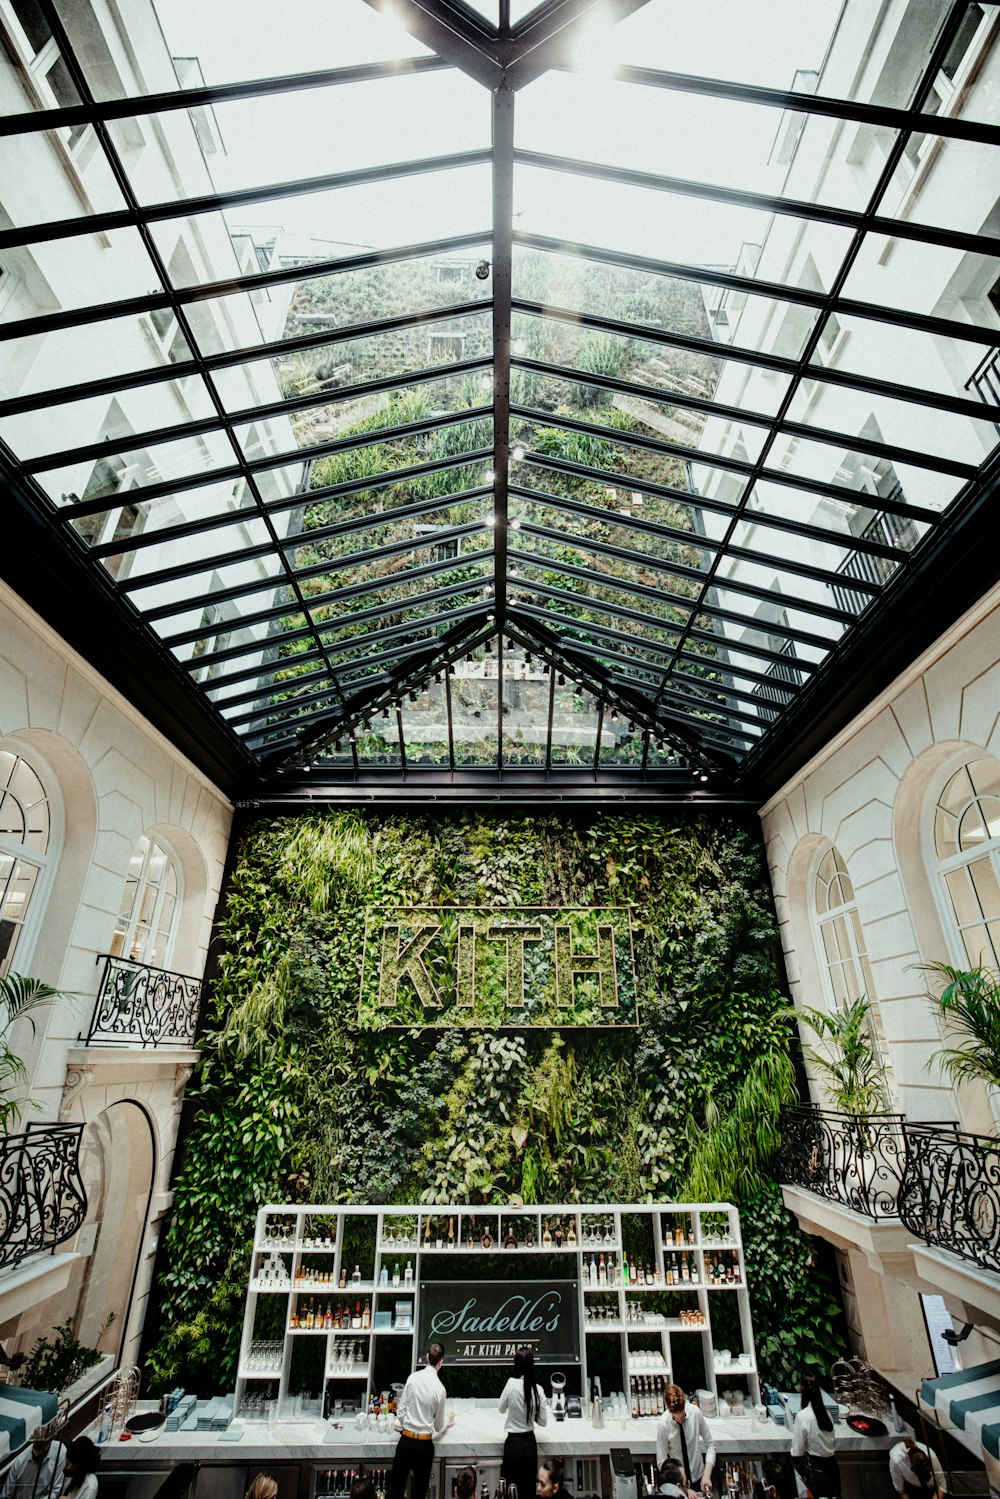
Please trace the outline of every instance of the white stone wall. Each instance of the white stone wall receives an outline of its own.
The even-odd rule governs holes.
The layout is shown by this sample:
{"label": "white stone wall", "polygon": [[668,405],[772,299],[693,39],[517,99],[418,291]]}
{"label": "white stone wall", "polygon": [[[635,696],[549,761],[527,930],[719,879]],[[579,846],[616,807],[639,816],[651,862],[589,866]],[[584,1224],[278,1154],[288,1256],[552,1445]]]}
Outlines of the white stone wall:
{"label": "white stone wall", "polygon": [[182,874],[182,899],[169,964],[172,971],[202,977],[226,858],[232,809],[225,797],[8,589],[0,585],[0,748],[16,750],[30,761],[53,800],[53,854],[48,886],[32,899],[40,903],[17,948],[14,966],[76,996],[36,1014],[35,1035],[24,1021],[13,1028],[12,1043],[28,1064],[21,1125],[61,1120],[86,1123],[81,1159],[90,1207],[87,1221],[77,1237],[59,1249],[79,1256],[58,1274],[41,1275],[34,1290],[23,1282],[30,1265],[0,1276],[0,1338],[8,1347],[27,1346],[75,1312],[81,1341],[92,1343],[108,1310],[117,1309],[116,1323],[101,1347],[134,1356],[149,1286],[160,1219],[170,1206],[169,1183],[183,1089],[196,1055],[191,1049],[88,1049],[77,1042],[88,1030],[102,970],[99,957],[109,951],[133,849],[141,834],[153,836],[174,852]]}
{"label": "white stone wall", "polygon": [[900,1106],[912,1120],[952,1119],[968,1129],[991,1132],[995,1122],[984,1090],[972,1086],[957,1093],[930,1058],[943,1042],[937,1014],[924,995],[929,982],[918,966],[937,960],[968,966],[933,864],[932,807],[948,778],[961,764],[986,754],[1000,758],[1000,590],[993,590],[765,805],[761,817],[789,981],[796,1004],[823,1006],[823,990],[812,908],[812,885],[818,860],[832,843],[839,850],[854,886]]}

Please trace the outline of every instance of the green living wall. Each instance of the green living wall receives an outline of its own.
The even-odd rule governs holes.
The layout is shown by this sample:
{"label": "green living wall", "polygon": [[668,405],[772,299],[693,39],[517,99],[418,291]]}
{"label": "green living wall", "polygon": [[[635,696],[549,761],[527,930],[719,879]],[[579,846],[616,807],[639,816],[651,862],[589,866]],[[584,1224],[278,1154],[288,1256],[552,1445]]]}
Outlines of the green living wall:
{"label": "green living wall", "polygon": [[[255,1210],[262,1201],[492,1203],[735,1199],[742,1208],[759,1358],[765,1377],[786,1387],[807,1364],[827,1367],[843,1344],[832,1291],[770,1177],[777,1110],[795,1095],[790,1032],[777,979],[775,919],[757,842],[727,822],[604,815],[582,826],[557,818],[371,817],[332,812],[257,823],[244,836],[234,865],[220,933],[222,955],[200,1062],[188,1093],[193,1106],[156,1288],[156,1339],[148,1360],[156,1384],[208,1391],[233,1385]],[[633,905],[641,1024],[638,1031],[358,1030],[357,1017],[366,907],[391,902],[432,905]],[[529,1132],[520,1151],[511,1130],[520,1124]]]}

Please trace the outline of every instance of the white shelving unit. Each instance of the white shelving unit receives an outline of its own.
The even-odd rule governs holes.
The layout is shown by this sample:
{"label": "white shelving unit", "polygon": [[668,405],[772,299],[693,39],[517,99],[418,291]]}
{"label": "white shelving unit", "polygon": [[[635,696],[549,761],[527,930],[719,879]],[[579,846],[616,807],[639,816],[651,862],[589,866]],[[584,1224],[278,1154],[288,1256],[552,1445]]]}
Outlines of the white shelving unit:
{"label": "white shelving unit", "polygon": [[[730,1204],[667,1203],[652,1205],[543,1205],[515,1210],[438,1204],[432,1208],[389,1205],[351,1207],[273,1204],[258,1211],[236,1389],[238,1412],[248,1391],[264,1382],[277,1383],[277,1399],[286,1405],[294,1347],[298,1338],[325,1339],[324,1392],[368,1403],[378,1339],[414,1339],[419,1326],[422,1268],[428,1260],[455,1259],[458,1280],[477,1278],[476,1259],[510,1260],[512,1279],[531,1279],[530,1259],[545,1255],[565,1262],[565,1278],[577,1280],[582,1390],[588,1377],[588,1347],[594,1339],[618,1338],[624,1390],[633,1378],[662,1387],[672,1380],[680,1340],[699,1340],[704,1387],[714,1393],[735,1381],[756,1404],[760,1395],[738,1210]],[[733,1297],[741,1347],[731,1350],[733,1361],[720,1365],[713,1337],[713,1310],[720,1297]],[[291,1316],[307,1317],[310,1302],[322,1320],[346,1304],[370,1311],[370,1327],[291,1326]],[[374,1230],[374,1250],[358,1284],[350,1282],[355,1266],[344,1260],[351,1223]],[[280,1298],[283,1333],[267,1329],[255,1338],[262,1299]],[[375,1326],[402,1301],[412,1301],[412,1327]],[[603,1256],[608,1283],[591,1283],[591,1262],[596,1268]],[[345,1342],[358,1357],[348,1365],[343,1360]],[[406,1262],[412,1266],[412,1285],[403,1284]],[[400,1265],[400,1285],[391,1285],[395,1265]],[[423,1352],[413,1347],[410,1368]],[[669,1295],[669,1315],[659,1311]],[[513,1235],[517,1248],[502,1246]],[[564,1238],[555,1243],[557,1224]],[[548,1229],[553,1244],[542,1242]],[[625,1281],[626,1259],[632,1271]]]}

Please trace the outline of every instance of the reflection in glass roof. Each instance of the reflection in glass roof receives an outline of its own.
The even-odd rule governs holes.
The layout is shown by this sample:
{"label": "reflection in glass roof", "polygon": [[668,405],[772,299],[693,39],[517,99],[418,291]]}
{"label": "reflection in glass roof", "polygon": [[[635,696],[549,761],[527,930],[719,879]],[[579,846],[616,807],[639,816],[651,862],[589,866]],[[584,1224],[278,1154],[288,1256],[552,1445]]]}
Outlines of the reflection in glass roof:
{"label": "reflection in glass roof", "polygon": [[736,785],[855,639],[979,488],[1000,433],[999,43],[994,7],[941,0],[910,11],[783,0],[752,10],[713,0],[615,4],[377,0],[123,1],[111,11],[84,0],[0,0],[0,343],[0,467],[166,672],[191,710],[222,733],[249,786],[304,765],[358,778],[491,769],[517,778],[701,776]]}

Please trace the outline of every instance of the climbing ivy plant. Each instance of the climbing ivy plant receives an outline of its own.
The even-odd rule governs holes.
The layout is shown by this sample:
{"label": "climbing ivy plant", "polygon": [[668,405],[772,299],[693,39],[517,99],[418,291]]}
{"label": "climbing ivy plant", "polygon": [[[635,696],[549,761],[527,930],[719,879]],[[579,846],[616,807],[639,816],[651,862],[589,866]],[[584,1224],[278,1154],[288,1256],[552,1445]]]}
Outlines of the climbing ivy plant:
{"label": "climbing ivy plant", "polygon": [[[239,848],[218,933],[223,953],[193,1086],[172,1215],[156,1284],[157,1335],[147,1361],[155,1384],[210,1390],[234,1378],[239,1318],[256,1207],[267,1200],[345,1202],[678,1201],[696,1185],[699,1199],[733,1195],[745,1208],[757,1274],[750,1280],[764,1374],[787,1383],[794,1363],[828,1363],[844,1346],[832,1294],[770,1178],[777,1112],[794,1095],[786,1001],[777,988],[775,919],[757,842],[745,829],[718,822],[607,815],[584,824],[553,818],[405,818],[324,812],[254,824]],[[641,1027],[635,1031],[360,1030],[357,1024],[365,916],[368,907],[391,904],[632,906]]]}

